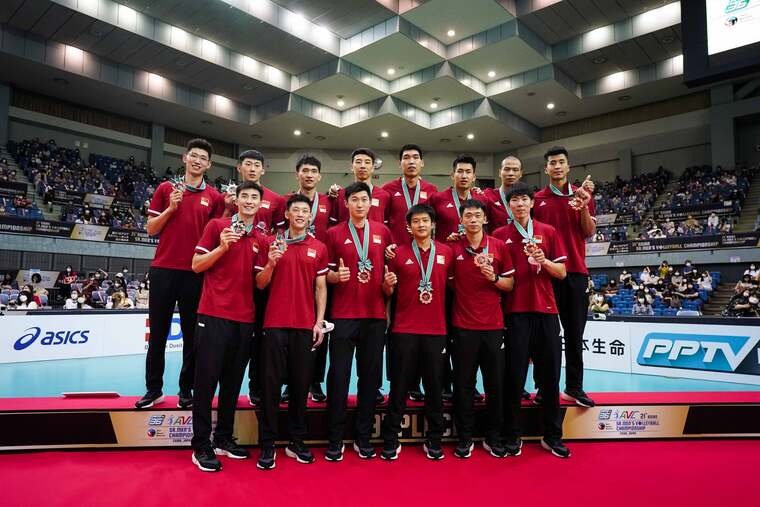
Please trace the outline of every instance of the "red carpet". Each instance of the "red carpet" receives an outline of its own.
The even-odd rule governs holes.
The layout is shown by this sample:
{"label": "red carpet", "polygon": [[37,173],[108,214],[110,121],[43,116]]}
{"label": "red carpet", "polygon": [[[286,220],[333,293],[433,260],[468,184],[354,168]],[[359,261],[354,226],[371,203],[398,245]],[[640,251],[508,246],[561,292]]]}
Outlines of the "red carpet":
{"label": "red carpet", "polygon": [[[732,391],[728,392],[656,392],[590,393],[598,405],[654,404],[702,404],[725,403],[760,403],[760,391]],[[61,397],[27,398],[0,398],[0,411],[54,410],[121,409],[133,409],[135,401],[140,397],[126,396],[117,398],[74,398],[68,399]],[[158,409],[171,409],[176,408],[177,396],[166,396],[165,401],[155,406]],[[251,408],[246,397],[240,397],[238,408]],[[309,401],[307,405],[311,408],[325,408],[325,403],[320,404]],[[355,396],[351,395],[349,399],[349,406],[355,406]],[[409,402],[410,406],[418,405],[413,402]]]}
{"label": "red carpet", "polygon": [[324,449],[315,449],[319,461],[312,465],[299,465],[278,450],[277,469],[267,472],[256,470],[254,460],[259,450],[253,449],[253,459],[241,461],[223,459],[224,471],[214,474],[201,472],[192,465],[189,451],[119,451],[0,454],[4,489],[0,503],[4,506],[46,506],[98,505],[135,507],[187,505],[308,506],[334,506],[465,505],[486,507],[491,505],[570,506],[578,505],[649,506],[734,506],[757,505],[756,486],[760,460],[760,440],[739,441],[728,441],[572,443],[573,456],[568,460],[556,459],[533,444],[526,444],[521,457],[499,460],[489,457],[479,447],[470,460],[457,460],[449,451],[442,462],[426,461],[419,446],[406,446],[397,462],[361,461],[350,451],[342,463],[326,463],[322,458]]}

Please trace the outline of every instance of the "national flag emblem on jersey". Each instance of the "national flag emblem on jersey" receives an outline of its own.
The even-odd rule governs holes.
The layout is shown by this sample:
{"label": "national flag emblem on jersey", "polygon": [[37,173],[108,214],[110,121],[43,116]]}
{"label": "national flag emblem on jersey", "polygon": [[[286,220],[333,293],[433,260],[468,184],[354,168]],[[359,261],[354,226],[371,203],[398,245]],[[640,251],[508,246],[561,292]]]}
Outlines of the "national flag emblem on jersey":
{"label": "national flag emblem on jersey", "polygon": [[309,248],[307,251],[307,256],[312,258],[316,258],[316,254],[317,254],[316,250],[314,249]]}
{"label": "national flag emblem on jersey", "polygon": [[538,206],[542,207],[546,205],[547,204],[546,201],[541,201],[540,205]]}
{"label": "national flag emblem on jersey", "polygon": [[399,197],[402,195],[398,192],[395,192],[394,195],[394,197]]}
{"label": "national flag emblem on jersey", "polygon": [[257,243],[255,242],[253,243],[252,244],[252,250],[254,253],[258,253],[259,251],[259,247]]}
{"label": "national flag emblem on jersey", "polygon": [[322,213],[326,213],[327,211],[327,210],[326,206],[322,205],[319,205],[319,212]]}
{"label": "national flag emblem on jersey", "polygon": [[427,199],[427,192],[425,191],[421,191],[420,194],[420,199]]}
{"label": "national flag emblem on jersey", "polygon": [[380,205],[379,201],[380,200],[376,198],[372,198],[371,202],[371,206],[376,206],[376,207]]}
{"label": "national flag emblem on jersey", "polygon": [[201,197],[200,202],[200,204],[207,207],[209,206],[209,202],[207,198],[203,197]]}
{"label": "national flag emblem on jersey", "polygon": [[376,234],[373,234],[373,243],[377,244],[381,244],[382,240],[381,236]]}
{"label": "national flag emblem on jersey", "polygon": [[260,207],[265,209],[269,209],[270,207],[270,201],[266,200],[262,200],[261,203]]}
{"label": "national flag emblem on jersey", "polygon": [[455,206],[451,203],[448,203],[446,206],[446,208],[452,208]]}
{"label": "national flag emblem on jersey", "polygon": [[445,256],[443,255],[436,255],[436,262],[439,264],[445,264]]}

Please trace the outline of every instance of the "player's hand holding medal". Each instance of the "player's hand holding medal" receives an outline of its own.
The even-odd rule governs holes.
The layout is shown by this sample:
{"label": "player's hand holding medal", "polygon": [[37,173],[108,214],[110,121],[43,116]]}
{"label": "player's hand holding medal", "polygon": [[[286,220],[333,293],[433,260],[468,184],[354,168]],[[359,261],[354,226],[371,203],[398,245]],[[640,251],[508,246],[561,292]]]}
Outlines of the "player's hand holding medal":
{"label": "player's hand holding medal", "polygon": [[183,176],[176,176],[170,180],[170,185],[171,183],[173,189],[170,195],[170,201],[169,206],[175,211],[181,202],[184,192],[186,189],[186,184]]}

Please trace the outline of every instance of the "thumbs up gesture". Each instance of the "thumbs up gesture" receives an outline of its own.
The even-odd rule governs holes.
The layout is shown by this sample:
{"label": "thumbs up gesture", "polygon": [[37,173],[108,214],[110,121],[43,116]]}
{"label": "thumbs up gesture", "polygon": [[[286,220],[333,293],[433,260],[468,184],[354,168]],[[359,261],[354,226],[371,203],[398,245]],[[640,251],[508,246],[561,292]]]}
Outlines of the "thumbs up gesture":
{"label": "thumbs up gesture", "polygon": [[350,279],[350,269],[345,266],[343,258],[340,258],[338,270],[339,280],[342,283],[347,283]]}
{"label": "thumbs up gesture", "polygon": [[390,271],[387,265],[385,265],[384,268],[384,282],[388,287],[392,287],[396,285],[397,283],[397,278],[396,274]]}

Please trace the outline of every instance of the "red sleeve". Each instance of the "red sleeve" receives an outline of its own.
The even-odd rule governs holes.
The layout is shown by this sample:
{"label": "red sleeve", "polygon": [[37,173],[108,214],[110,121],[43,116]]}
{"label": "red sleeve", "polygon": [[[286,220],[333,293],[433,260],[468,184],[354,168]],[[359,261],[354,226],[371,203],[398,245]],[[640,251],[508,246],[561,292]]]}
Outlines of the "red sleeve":
{"label": "red sleeve", "polygon": [[387,226],[383,225],[382,230],[382,235],[383,243],[386,247],[387,246],[393,243],[392,236],[390,230]]}
{"label": "red sleeve", "polygon": [[158,187],[154,193],[149,206],[148,214],[154,216],[158,216],[165,211],[169,203],[169,196],[171,192],[171,184],[167,182],[163,182]]}
{"label": "red sleeve", "polygon": [[510,276],[514,274],[515,270],[511,256],[510,249],[503,243],[499,241],[498,247],[502,261],[501,263],[499,275],[502,276]]}
{"label": "red sleeve", "polygon": [[340,196],[336,197],[331,196],[328,192],[328,200],[330,207],[329,221],[331,225],[339,223],[339,215],[338,211],[339,199]]}
{"label": "red sleeve", "polygon": [[317,247],[317,261],[316,265],[317,269],[316,274],[318,276],[325,276],[328,270],[328,255],[327,248],[324,243],[320,242]]}
{"label": "red sleeve", "polygon": [[195,248],[195,252],[202,254],[208,253],[219,245],[219,235],[221,231],[219,227],[219,222],[216,220],[211,220],[206,225],[199,241]]}
{"label": "red sleeve", "polygon": [[386,263],[388,267],[390,272],[392,272],[396,274],[398,274],[398,267],[396,259],[398,259],[398,248],[396,251],[396,255],[397,256],[392,259],[386,259]]}
{"label": "red sleeve", "polygon": [[563,263],[567,261],[567,252],[563,243],[556,232],[555,228],[552,227],[548,232],[551,239],[548,246],[549,251],[545,252],[546,258],[553,262],[561,262]]}
{"label": "red sleeve", "polygon": [[259,234],[257,239],[259,246],[259,251],[256,257],[254,267],[254,271],[263,271],[268,261],[268,253],[272,240],[263,234]]}
{"label": "red sleeve", "polygon": [[334,268],[337,266],[338,260],[335,245],[336,247],[336,235],[333,228],[328,230],[327,235],[326,248],[327,246],[327,262],[329,267]]}
{"label": "red sleeve", "polygon": [[452,280],[454,277],[454,266],[455,266],[453,249],[447,247],[447,258],[448,262],[447,269],[447,279]]}
{"label": "red sleeve", "polygon": [[503,241],[506,240],[507,236],[507,227],[509,226],[503,226],[496,229],[496,230],[491,233],[491,236]]}

